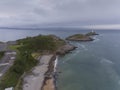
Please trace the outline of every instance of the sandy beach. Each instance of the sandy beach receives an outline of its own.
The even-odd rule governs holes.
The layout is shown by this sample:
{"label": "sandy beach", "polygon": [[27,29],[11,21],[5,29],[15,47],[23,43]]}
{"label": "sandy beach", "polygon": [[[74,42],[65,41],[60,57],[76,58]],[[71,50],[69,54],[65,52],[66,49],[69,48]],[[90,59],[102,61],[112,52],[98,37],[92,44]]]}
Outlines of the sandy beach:
{"label": "sandy beach", "polygon": [[55,90],[54,82],[52,78],[47,80],[46,81],[46,82],[42,90]]}
{"label": "sandy beach", "polygon": [[[39,60],[39,64],[33,69],[31,73],[25,76],[23,82],[23,90],[41,90],[42,87],[42,90],[54,90],[53,88],[54,86],[53,81],[51,78],[49,81],[47,80],[47,84],[45,81],[44,78],[45,80],[45,74],[48,70],[49,63],[51,59],[53,56],[54,55],[43,55]],[[44,82],[46,83],[45,85],[49,85],[44,87],[44,84],[43,82]]]}

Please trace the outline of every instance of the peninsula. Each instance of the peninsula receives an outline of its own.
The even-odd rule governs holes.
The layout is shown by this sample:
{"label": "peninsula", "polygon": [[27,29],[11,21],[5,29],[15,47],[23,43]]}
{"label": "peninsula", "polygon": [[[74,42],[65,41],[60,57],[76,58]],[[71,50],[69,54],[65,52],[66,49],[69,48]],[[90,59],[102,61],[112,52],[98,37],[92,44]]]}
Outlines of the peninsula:
{"label": "peninsula", "polygon": [[66,42],[62,39],[54,35],[37,35],[39,36],[29,37],[28,37],[14,41],[16,42],[14,45],[8,44],[7,50],[9,47],[9,50],[15,51],[17,54],[13,64],[12,65],[5,74],[1,77],[0,84],[0,90],[5,90],[5,88],[13,87],[14,89],[15,90],[33,90],[35,87],[35,90],[55,90],[54,72],[54,64],[57,57],[57,55],[64,55],[72,50],[74,50],[76,47]]}
{"label": "peninsula", "polygon": [[[6,73],[1,77],[0,84],[0,90],[4,90],[6,88],[13,87],[14,89],[15,90],[33,90],[34,88],[37,90],[56,90],[55,83],[55,71],[57,70],[54,71],[56,65],[55,65],[57,58],[57,56],[64,55],[75,49],[76,47],[68,43],[64,40],[54,35],[40,35],[32,37],[28,37],[21,39],[17,40],[14,42],[7,42],[8,47],[6,48],[13,51],[17,54],[14,61],[11,65]],[[85,34],[76,34],[72,36],[70,36],[65,40],[76,41],[91,41],[95,40],[91,37],[98,34],[92,32]]]}

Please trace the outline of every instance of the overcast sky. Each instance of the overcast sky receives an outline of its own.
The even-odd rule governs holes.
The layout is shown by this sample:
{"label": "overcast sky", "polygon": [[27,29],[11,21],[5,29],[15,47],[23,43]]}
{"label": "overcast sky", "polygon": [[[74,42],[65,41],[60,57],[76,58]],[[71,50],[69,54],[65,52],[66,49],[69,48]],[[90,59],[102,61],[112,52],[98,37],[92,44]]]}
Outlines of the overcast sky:
{"label": "overcast sky", "polygon": [[32,25],[40,25],[47,26],[45,25],[58,26],[74,26],[93,25],[97,25],[116,24],[120,24],[120,0],[0,0],[0,26],[9,26],[14,25],[12,26],[23,25]]}

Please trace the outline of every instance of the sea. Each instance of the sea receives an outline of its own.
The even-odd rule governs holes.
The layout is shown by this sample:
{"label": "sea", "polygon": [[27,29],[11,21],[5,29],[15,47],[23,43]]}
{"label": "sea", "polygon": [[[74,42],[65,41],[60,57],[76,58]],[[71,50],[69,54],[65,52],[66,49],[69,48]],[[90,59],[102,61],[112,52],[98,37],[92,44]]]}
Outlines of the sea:
{"label": "sea", "polygon": [[[57,71],[59,72],[57,80],[57,86],[58,90],[120,90],[120,30],[95,30],[99,35],[92,37],[96,40],[89,42],[73,42],[71,41],[70,43],[78,47],[77,49],[64,56],[58,58]],[[0,29],[0,41],[5,41],[3,42],[11,41],[26,37],[39,35],[41,34],[46,35],[50,34],[54,34],[64,39],[68,36],[71,35],[81,33],[86,33],[92,30],[89,29],[85,30],[87,29],[71,28],[58,28],[50,29],[52,28],[48,29],[20,30],[14,29]]]}

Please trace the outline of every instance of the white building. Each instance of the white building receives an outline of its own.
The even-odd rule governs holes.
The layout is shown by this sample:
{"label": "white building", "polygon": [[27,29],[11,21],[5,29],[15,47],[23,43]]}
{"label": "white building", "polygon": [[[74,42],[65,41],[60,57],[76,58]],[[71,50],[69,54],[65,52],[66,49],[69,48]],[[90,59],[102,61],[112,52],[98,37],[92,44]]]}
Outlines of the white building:
{"label": "white building", "polygon": [[11,88],[7,88],[4,90],[14,90],[13,87],[9,87]]}

